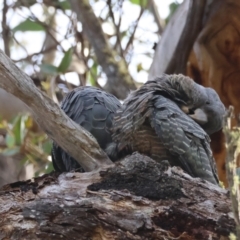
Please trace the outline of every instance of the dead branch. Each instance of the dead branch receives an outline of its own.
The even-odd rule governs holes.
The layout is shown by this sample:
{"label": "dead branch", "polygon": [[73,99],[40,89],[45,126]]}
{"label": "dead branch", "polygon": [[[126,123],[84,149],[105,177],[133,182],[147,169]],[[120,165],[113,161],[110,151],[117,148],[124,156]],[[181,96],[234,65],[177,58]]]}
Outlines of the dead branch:
{"label": "dead branch", "polygon": [[39,125],[48,135],[52,139],[67,152],[71,154],[83,167],[87,171],[97,169],[104,164],[111,164],[111,162],[91,134],[69,119],[62,111],[57,104],[56,104],[36,87],[30,77],[25,74],[17,67],[14,64],[1,50],[0,53],[0,87],[22,100],[30,109],[34,118]]}
{"label": "dead branch", "polygon": [[235,223],[231,211],[231,203],[226,190],[197,178],[192,178],[180,169],[175,167],[171,168],[166,160],[159,164],[149,158],[139,154],[134,154],[117,163],[115,168],[102,169],[101,172],[79,173],[67,173],[59,176],[55,174],[43,176],[30,181],[13,183],[0,189],[0,215],[0,229],[1,237],[7,239],[87,239],[104,240],[132,239],[136,240],[147,239],[167,240],[172,239],[192,240],[203,239],[223,240],[228,238],[229,234],[235,230]]}

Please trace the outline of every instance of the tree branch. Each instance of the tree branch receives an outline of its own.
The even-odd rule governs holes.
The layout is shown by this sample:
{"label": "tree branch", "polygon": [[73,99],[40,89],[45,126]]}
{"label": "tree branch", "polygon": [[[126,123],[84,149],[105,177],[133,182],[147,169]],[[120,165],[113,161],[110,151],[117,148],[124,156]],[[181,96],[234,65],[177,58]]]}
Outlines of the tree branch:
{"label": "tree branch", "polygon": [[[115,47],[119,46],[120,54],[122,58],[124,57],[123,50],[121,43],[120,29],[120,25],[117,24],[115,18],[112,8],[113,8],[112,4],[112,0],[107,0],[108,10],[109,10],[109,14],[112,20],[116,33],[116,40],[117,38],[116,42]],[[121,18],[120,19],[121,21]]]}
{"label": "tree branch", "polygon": [[155,0],[150,0],[149,3],[149,8],[152,13],[154,17],[154,19],[158,27],[158,35],[161,36],[163,32],[163,28],[162,23],[163,21],[160,16],[157,5],[156,6]]}
{"label": "tree branch", "polygon": [[2,36],[4,44],[4,50],[6,55],[9,56],[10,56],[10,30],[8,25],[7,24],[7,15],[8,9],[7,0],[4,0],[3,2],[2,19]]}
{"label": "tree branch", "polygon": [[57,46],[54,42],[54,44],[48,47],[43,49],[38,52],[33,53],[28,55],[25,57],[15,60],[13,60],[15,63],[25,61],[30,61],[33,56],[36,56],[42,54],[47,53],[57,48],[55,47]]}
{"label": "tree branch", "polygon": [[0,229],[1,237],[5,239],[75,239],[118,240],[122,239],[137,240],[145,239],[160,240],[186,239],[190,240],[199,239],[226,240],[235,227],[235,223],[231,211],[231,204],[226,190],[197,178],[192,178],[180,169],[175,167],[171,168],[166,161],[158,163],[145,156],[138,154],[133,155],[116,164],[115,168],[104,169],[100,172],[80,173],[69,173],[58,176],[53,174],[37,178],[31,181],[13,183],[0,189],[0,215]]}
{"label": "tree branch", "polygon": [[[92,45],[95,51],[98,62],[107,76],[108,80],[105,89],[115,95],[121,99],[125,99],[130,90],[135,90],[136,88],[133,80],[129,74],[125,63],[121,57],[111,48],[102,30],[101,25],[98,19],[95,15],[88,1],[89,0],[76,1],[78,0],[70,0],[73,11],[75,11],[77,15],[78,20],[82,23],[83,27],[83,31],[87,36],[89,41]],[[117,57],[121,60],[116,60]]]}
{"label": "tree branch", "polygon": [[82,128],[66,116],[62,110],[49,98],[36,87],[30,77],[28,76],[15,66],[13,62],[0,50],[0,87],[22,100],[31,110],[34,118],[39,125],[48,135],[52,139],[67,152],[71,154],[86,171],[96,170],[105,164],[112,164],[105,153],[99,146],[96,140],[89,132]]}
{"label": "tree branch", "polygon": [[124,50],[124,55],[126,55],[126,53],[127,53],[130,46],[132,45],[135,35],[139,22],[144,12],[144,8],[141,8],[138,18],[136,20],[133,25],[133,29],[130,37],[128,41]]}
{"label": "tree branch", "polygon": [[190,4],[188,12],[188,14],[185,25],[180,38],[173,55],[165,71],[166,74],[180,73],[185,74],[186,72],[186,66],[189,55],[195,41],[201,29],[202,23],[206,2],[206,0],[197,1],[195,0],[190,0]]}

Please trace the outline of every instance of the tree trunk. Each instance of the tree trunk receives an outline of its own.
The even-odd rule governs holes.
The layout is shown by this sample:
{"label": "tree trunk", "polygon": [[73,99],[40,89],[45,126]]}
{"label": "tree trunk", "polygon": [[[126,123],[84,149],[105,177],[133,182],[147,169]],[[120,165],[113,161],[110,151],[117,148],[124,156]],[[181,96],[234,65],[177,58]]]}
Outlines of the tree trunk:
{"label": "tree trunk", "polygon": [[217,186],[197,178],[192,178],[177,167],[170,167],[166,160],[159,164],[145,156],[136,153],[117,163],[114,168],[105,167],[98,171],[86,173],[66,173],[59,175],[55,173],[24,182],[17,182],[3,187],[0,192],[1,215],[0,222],[0,235],[2,239],[94,239],[169,239],[228,239],[229,234],[235,231],[235,224],[231,210],[231,205],[228,192]]}

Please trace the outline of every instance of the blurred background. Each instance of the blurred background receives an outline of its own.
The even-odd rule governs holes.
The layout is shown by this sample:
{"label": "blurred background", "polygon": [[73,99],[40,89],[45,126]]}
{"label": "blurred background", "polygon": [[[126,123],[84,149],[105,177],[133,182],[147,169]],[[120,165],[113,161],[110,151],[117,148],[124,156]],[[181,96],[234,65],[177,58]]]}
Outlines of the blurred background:
{"label": "blurred background", "polygon": [[[240,3],[236,0],[206,0],[202,1],[184,0],[175,1],[169,0],[86,0],[82,1],[66,0],[0,0],[1,12],[1,31],[0,48],[15,62],[17,66],[29,75],[37,86],[56,102],[60,103],[66,93],[77,86],[90,85],[98,87],[110,92],[123,100],[131,90],[135,89],[148,80],[165,72],[170,73],[182,73],[191,77],[198,83],[215,89],[226,106],[233,105],[237,117],[240,109],[240,85],[239,81],[240,71]],[[33,120],[27,106],[15,97],[0,88],[0,185],[41,175],[52,171],[51,154],[51,142]],[[225,156],[226,152],[223,132],[220,131],[212,136],[212,147],[217,163],[218,171],[221,181],[226,184]]]}

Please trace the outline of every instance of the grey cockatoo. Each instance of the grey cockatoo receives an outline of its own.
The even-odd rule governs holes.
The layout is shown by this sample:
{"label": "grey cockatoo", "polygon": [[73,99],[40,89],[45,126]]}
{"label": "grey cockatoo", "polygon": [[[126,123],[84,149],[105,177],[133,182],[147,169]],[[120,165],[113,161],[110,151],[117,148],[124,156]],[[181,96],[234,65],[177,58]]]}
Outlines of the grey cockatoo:
{"label": "grey cockatoo", "polygon": [[[73,120],[89,131],[97,140],[100,146],[105,150],[113,161],[120,159],[123,155],[134,151],[138,151],[149,156],[158,161],[167,159],[174,166],[179,166],[191,175],[195,177],[200,177],[216,184],[218,180],[214,161],[209,144],[210,140],[208,135],[219,130],[222,126],[223,117],[225,109],[216,92],[210,88],[205,88],[197,84],[189,78],[182,75],[163,75],[162,77],[149,81],[136,91],[132,92],[126,100],[122,109],[120,102],[114,96],[96,88],[90,87],[83,87],[77,88],[70,92],[63,101],[61,107],[66,114]],[[78,169],[82,170],[81,166],[68,154],[55,144],[53,144],[52,156],[54,167],[57,171],[69,171]]]}
{"label": "grey cockatoo", "polygon": [[113,127],[113,133],[112,137],[114,141],[107,149],[109,155],[116,155],[121,150],[125,148],[147,155],[157,161],[168,160],[172,166],[179,166],[193,177],[199,177],[215,184],[219,183],[214,160],[210,147],[210,139],[208,135],[213,133],[221,129],[225,112],[225,108],[216,92],[212,89],[201,86],[188,77],[181,75],[163,75],[163,76],[147,82],[137,90],[131,93],[117,113],[114,118]]}
{"label": "grey cockatoo", "polygon": [[[112,142],[111,134],[110,130],[112,126],[113,117],[116,111],[121,105],[120,101],[116,97],[97,88],[93,87],[86,86],[82,87],[76,88],[72,91],[66,95],[61,105],[62,110],[74,121],[83,127],[91,133],[95,137],[99,144],[102,149],[106,148],[108,144]],[[52,157],[53,165],[56,171],[63,172],[67,171],[76,170],[83,171],[82,167],[78,163],[78,162],[67,153],[60,147],[57,144],[53,143],[52,153]],[[112,159],[113,161],[116,159]]]}

